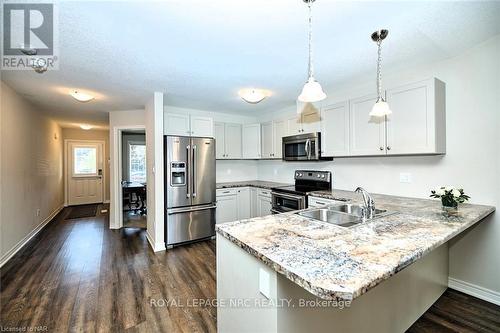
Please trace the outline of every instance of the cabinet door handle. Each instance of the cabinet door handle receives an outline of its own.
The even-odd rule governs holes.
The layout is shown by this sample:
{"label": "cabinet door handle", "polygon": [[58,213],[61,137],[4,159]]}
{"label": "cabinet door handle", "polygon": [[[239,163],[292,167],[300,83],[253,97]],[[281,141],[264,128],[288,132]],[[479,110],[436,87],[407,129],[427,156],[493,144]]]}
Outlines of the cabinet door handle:
{"label": "cabinet door handle", "polygon": [[381,146],[379,147],[380,151],[383,151],[385,149]]}
{"label": "cabinet door handle", "polygon": [[389,146],[387,146],[387,150],[391,150],[391,147]]}

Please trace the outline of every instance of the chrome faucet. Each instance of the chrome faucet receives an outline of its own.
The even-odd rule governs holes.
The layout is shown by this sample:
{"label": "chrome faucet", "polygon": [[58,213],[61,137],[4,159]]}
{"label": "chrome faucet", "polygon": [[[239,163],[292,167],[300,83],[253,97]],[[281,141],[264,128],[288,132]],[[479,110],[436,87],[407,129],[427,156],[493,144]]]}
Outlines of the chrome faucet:
{"label": "chrome faucet", "polygon": [[363,214],[363,218],[367,218],[369,219],[373,218],[375,211],[375,204],[373,199],[369,193],[364,189],[361,187],[357,187],[355,191],[357,193],[361,193],[363,197],[364,205]]}

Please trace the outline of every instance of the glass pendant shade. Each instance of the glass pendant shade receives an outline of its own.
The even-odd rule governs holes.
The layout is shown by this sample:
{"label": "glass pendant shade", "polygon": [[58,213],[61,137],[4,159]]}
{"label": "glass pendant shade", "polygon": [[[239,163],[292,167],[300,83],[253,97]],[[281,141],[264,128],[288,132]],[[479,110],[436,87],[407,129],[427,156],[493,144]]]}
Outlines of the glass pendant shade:
{"label": "glass pendant shade", "polygon": [[374,105],[369,115],[373,117],[380,117],[392,114],[392,111],[391,111],[387,102],[385,102],[383,98],[379,98],[375,104]]}
{"label": "glass pendant shade", "polygon": [[306,83],[303,88],[301,93],[298,98],[299,101],[304,102],[315,102],[320,101],[326,98],[326,95],[323,90],[321,86],[314,78],[315,77],[309,77],[308,81]]}
{"label": "glass pendant shade", "polygon": [[377,63],[377,90],[378,98],[369,115],[371,117],[383,117],[391,114],[392,112],[389,107],[388,103],[383,99],[382,94],[382,86],[381,63],[381,45],[382,41],[386,38],[388,34],[388,30],[382,29],[372,33],[371,38],[377,45],[378,52]]}

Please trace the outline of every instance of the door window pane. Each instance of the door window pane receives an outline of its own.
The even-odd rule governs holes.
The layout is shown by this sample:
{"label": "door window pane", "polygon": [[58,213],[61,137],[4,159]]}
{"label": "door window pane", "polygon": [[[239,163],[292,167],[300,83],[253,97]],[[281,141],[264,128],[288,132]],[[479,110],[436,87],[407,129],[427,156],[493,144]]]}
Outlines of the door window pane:
{"label": "door window pane", "polygon": [[74,175],[97,175],[97,148],[93,147],[74,147]]}
{"label": "door window pane", "polygon": [[146,148],[144,144],[129,144],[129,180],[132,182],[138,182],[142,183],[146,182]]}

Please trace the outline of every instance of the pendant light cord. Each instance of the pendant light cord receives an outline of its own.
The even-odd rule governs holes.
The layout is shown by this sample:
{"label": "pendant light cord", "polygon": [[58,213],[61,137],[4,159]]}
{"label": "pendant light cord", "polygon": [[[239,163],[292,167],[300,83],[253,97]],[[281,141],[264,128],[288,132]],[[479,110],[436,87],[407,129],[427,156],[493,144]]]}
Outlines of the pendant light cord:
{"label": "pendant light cord", "polygon": [[382,99],[383,101],[382,95],[382,91],[381,82],[382,78],[381,71],[381,44],[382,40],[380,39],[378,40],[377,41],[378,51],[377,70],[377,89],[378,99]]}
{"label": "pendant light cord", "polygon": [[309,27],[309,54],[308,73],[308,78],[313,77],[314,71],[312,59],[313,59],[312,42],[312,2],[311,0],[308,4],[309,10],[309,17],[308,21]]}

